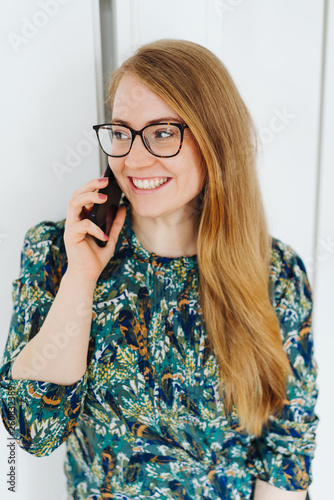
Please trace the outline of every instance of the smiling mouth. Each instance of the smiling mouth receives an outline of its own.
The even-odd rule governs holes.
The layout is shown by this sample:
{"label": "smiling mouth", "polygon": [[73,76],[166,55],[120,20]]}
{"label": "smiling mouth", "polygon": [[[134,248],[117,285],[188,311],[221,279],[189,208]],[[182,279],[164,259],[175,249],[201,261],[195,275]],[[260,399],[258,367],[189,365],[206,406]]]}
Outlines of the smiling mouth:
{"label": "smiling mouth", "polygon": [[158,178],[146,179],[140,180],[142,179],[135,178],[131,178],[133,185],[138,189],[148,190],[157,188],[166,183],[170,178],[166,177],[164,178]]}

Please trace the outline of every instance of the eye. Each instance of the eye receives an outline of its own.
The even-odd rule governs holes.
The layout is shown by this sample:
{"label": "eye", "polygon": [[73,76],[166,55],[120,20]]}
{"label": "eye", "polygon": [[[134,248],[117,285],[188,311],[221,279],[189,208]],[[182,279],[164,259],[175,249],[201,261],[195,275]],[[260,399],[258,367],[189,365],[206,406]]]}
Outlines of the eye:
{"label": "eye", "polygon": [[120,142],[127,141],[131,139],[131,134],[129,130],[127,128],[119,126],[113,126],[111,129],[111,135],[112,139],[118,142]]}
{"label": "eye", "polygon": [[155,131],[155,139],[159,140],[172,138],[174,136],[174,132],[173,131],[170,127],[165,127],[167,128],[160,128]]}
{"label": "eye", "polygon": [[126,140],[130,137],[127,134],[121,131],[114,131],[113,134],[114,139],[121,141],[122,140]]}

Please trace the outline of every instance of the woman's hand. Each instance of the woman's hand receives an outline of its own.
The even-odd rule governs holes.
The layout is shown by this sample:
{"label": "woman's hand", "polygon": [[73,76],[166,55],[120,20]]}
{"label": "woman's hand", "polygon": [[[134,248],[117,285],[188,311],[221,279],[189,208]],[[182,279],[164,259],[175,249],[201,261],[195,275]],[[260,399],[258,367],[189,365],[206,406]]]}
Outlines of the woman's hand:
{"label": "woman's hand", "polygon": [[288,491],[282,490],[271,485],[261,480],[257,479],[256,482],[254,496],[254,500],[306,500],[307,491],[298,491],[300,492]]}
{"label": "woman's hand", "polygon": [[[66,273],[81,280],[86,280],[96,282],[99,276],[108,262],[114,254],[115,247],[119,234],[124,223],[126,212],[126,207],[122,207],[118,209],[117,213],[108,238],[96,224],[89,220],[89,216],[94,203],[103,203],[107,200],[99,196],[98,190],[106,187],[108,183],[108,178],[92,179],[74,192],[68,206],[64,237],[65,246],[68,259],[68,265]],[[94,236],[102,241],[108,240],[105,247],[100,247],[93,238]]]}

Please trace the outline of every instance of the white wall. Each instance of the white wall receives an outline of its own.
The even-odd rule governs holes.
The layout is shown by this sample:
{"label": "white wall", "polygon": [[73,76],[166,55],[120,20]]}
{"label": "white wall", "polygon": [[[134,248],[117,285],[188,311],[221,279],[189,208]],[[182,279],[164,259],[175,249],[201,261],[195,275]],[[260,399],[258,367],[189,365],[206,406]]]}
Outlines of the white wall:
{"label": "white wall", "polygon": [[319,367],[319,379],[320,395],[317,410],[320,417],[320,422],[317,441],[318,445],[314,469],[315,482],[311,490],[315,500],[320,500],[333,497],[333,474],[334,424],[334,392],[333,388],[334,376],[333,364],[334,342],[334,331],[332,315],[334,300],[334,201],[333,193],[334,189],[334,148],[333,144],[334,126],[334,0],[329,1],[327,40],[325,53],[326,59],[324,86],[324,98],[320,156],[319,182],[319,208],[317,232],[315,241],[316,249],[315,259],[316,267],[315,313],[314,322],[316,355]]}
{"label": "white wall", "polygon": [[[334,99],[330,89],[334,88],[334,0],[328,0],[330,13],[327,44],[327,66],[323,123],[320,121],[324,1],[314,0],[191,0],[160,2],[153,0],[115,0],[116,58],[118,64],[143,42],[165,37],[189,39],[207,46],[221,58],[231,73],[253,116],[265,144],[259,159],[259,171],[272,234],[293,246],[300,254],[307,266],[311,282],[314,286],[315,310],[314,326],[316,354],[319,367],[320,395],[318,409],[320,420],[317,455],[314,464],[314,483],[311,487],[311,500],[327,499],[332,487],[330,479],[334,441],[332,426],[334,407],[332,392],[333,370],[329,357],[334,350],[331,321],[329,317],[330,306],[333,301],[334,255],[334,208],[332,194],[334,183],[332,136],[334,132]],[[96,19],[97,0],[63,0],[58,13],[30,40],[15,51],[8,39],[8,32],[21,33],[24,16],[31,21],[40,9],[40,1],[17,0],[2,8],[6,15],[0,17],[2,62],[7,69],[1,89],[6,126],[2,132],[5,139],[1,154],[2,166],[0,176],[3,195],[1,201],[0,250],[1,282],[1,344],[5,344],[11,311],[10,282],[17,276],[23,235],[32,224],[47,219],[56,220],[65,217],[67,203],[74,189],[99,173],[99,153],[94,145],[86,157],[59,182],[52,167],[55,161],[63,163],[69,147],[76,150],[94,123],[98,123],[103,113],[102,106],[98,23]],[[63,452],[63,446],[49,457],[36,459],[19,450],[19,474],[17,499],[59,499],[65,490],[64,477],[59,481]],[[5,446],[6,433],[0,425],[0,497],[8,499],[4,475],[8,468]],[[275,118],[285,111],[289,116],[283,120]],[[320,177],[320,192],[316,190]],[[322,134],[319,145],[319,130]]]}
{"label": "white wall", "polygon": [[[95,48],[95,26],[91,0],[57,0],[49,2],[48,15],[41,5],[47,5],[45,0],[17,0],[1,3],[0,27],[1,75],[1,158],[0,181],[1,188],[0,209],[0,261],[1,283],[0,349],[2,354],[7,336],[12,306],[11,295],[11,280],[18,278],[21,249],[24,235],[28,228],[43,220],[59,220],[65,217],[68,202],[74,190],[88,180],[99,175],[100,170],[98,144],[92,145],[85,135],[90,133],[92,125],[98,123],[97,93],[95,79],[95,66],[99,64]],[[35,458],[17,447],[17,490],[14,500],[59,500],[65,493],[65,479],[63,471],[64,445],[48,458]],[[8,470],[6,440],[8,435],[1,422],[0,429],[0,498],[6,500],[15,496],[7,490],[6,477]],[[69,170],[63,175],[56,175],[55,162],[63,164]],[[77,152],[76,160],[66,155],[73,150]],[[34,29],[34,23],[41,27]]]}

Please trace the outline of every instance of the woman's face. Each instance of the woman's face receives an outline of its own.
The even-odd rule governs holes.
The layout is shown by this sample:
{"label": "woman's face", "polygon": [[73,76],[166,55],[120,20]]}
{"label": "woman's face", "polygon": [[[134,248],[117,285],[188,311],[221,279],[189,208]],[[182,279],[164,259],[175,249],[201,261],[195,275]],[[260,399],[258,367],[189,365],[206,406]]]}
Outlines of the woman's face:
{"label": "woman's face", "polygon": [[[198,213],[195,207],[195,198],[202,191],[204,174],[200,152],[196,142],[189,129],[185,129],[182,148],[176,156],[169,158],[160,158],[153,155],[146,149],[140,136],[136,136],[130,151],[126,156],[119,158],[109,157],[109,163],[122,190],[137,214],[144,217],[167,217],[172,214],[187,218]],[[132,75],[124,75],[121,79],[115,95],[112,120],[114,124],[119,122],[136,130],[140,130],[150,123],[169,122],[184,123],[181,117],[162,99]],[[168,181],[157,187],[146,189],[142,187],[148,184],[142,181],[161,181],[165,179]]]}

